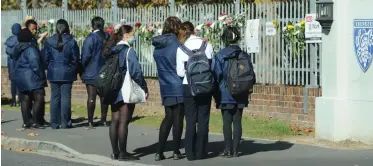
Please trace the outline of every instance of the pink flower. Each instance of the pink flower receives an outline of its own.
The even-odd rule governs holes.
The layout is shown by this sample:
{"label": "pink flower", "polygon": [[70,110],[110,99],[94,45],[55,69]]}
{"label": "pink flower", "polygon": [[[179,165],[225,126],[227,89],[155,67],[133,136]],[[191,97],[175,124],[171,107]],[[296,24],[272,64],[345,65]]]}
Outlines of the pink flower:
{"label": "pink flower", "polygon": [[211,27],[212,23],[210,22],[209,22],[205,24],[207,27]]}
{"label": "pink flower", "polygon": [[147,27],[148,32],[149,31],[153,31],[153,26],[149,25]]}
{"label": "pink flower", "polygon": [[228,14],[224,12],[223,12],[219,15],[222,16],[226,16]]}
{"label": "pink flower", "polygon": [[226,24],[230,24],[232,21],[232,19],[230,18],[226,18],[225,21]]}

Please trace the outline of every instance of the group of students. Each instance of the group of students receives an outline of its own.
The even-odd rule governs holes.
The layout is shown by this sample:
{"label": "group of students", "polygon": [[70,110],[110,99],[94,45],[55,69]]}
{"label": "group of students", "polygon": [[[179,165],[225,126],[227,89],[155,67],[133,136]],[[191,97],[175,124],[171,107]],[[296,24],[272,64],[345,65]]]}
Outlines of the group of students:
{"label": "group of students", "polygon": [[[20,29],[19,24],[15,24],[12,28],[13,36],[6,41],[7,53],[12,61],[12,77],[19,92],[22,100],[21,109],[25,128],[31,127],[36,128],[45,125],[44,114],[44,89],[47,85],[46,79],[50,82],[51,88],[50,126],[54,129],[72,127],[71,118],[71,92],[73,82],[77,80],[78,73],[86,85],[88,96],[87,102],[88,120],[88,128],[94,129],[93,117],[96,103],[96,95],[100,96],[101,109],[102,113],[101,124],[107,127],[106,117],[109,104],[112,112],[109,134],[113,152],[111,158],[124,161],[139,160],[136,156],[127,152],[128,127],[135,109],[135,103],[125,103],[121,92],[115,92],[115,99],[108,99],[101,95],[97,87],[100,72],[109,58],[117,57],[119,66],[119,72],[124,75],[128,69],[132,80],[138,84],[148,97],[148,88],[141,69],[136,52],[131,47],[136,40],[134,28],[128,25],[120,25],[111,35],[104,31],[105,20],[100,17],[96,17],[91,20],[92,33],[84,40],[81,55],[77,43],[71,34],[67,20],[59,19],[56,24],[57,33],[45,40],[43,49],[39,50],[36,39],[36,23],[33,19],[26,21],[24,29]],[[243,108],[248,106],[248,97],[256,81],[250,56],[239,47],[240,35],[239,30],[234,27],[225,27],[222,38],[226,46],[215,55],[211,44],[194,34],[194,25],[188,21],[183,23],[176,17],[168,17],[164,22],[162,34],[153,38],[152,43],[155,48],[153,54],[157,67],[162,103],[165,109],[165,116],[160,126],[158,147],[155,157],[156,161],[167,159],[163,153],[165,149],[167,139],[172,128],[174,145],[173,150],[173,159],[177,160],[183,157],[179,150],[180,148],[184,116],[186,120],[185,147],[186,156],[188,160],[196,160],[205,158],[208,152],[207,146],[208,140],[210,110],[212,97],[214,97],[217,108],[221,109],[224,124],[223,128],[225,148],[220,155],[224,157],[237,157],[242,133],[242,126],[241,121]],[[233,140],[232,137],[232,122],[234,127]]]}

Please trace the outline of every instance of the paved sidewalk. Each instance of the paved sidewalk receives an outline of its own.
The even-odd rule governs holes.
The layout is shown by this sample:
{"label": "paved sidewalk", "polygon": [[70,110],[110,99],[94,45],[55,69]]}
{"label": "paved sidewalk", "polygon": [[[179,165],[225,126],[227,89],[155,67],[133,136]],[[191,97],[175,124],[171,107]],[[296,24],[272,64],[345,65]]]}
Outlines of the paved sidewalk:
{"label": "paved sidewalk", "polygon": [[[157,145],[158,135],[158,129],[131,125],[129,130],[128,147],[129,152],[133,151],[141,156],[141,160],[136,162],[144,164],[178,166],[201,165],[225,166],[230,165],[235,166],[237,165],[270,166],[274,165],[279,166],[365,166],[371,166],[373,162],[373,150],[339,150],[302,145],[288,143],[286,142],[273,142],[257,140],[246,140],[241,144],[243,154],[240,158],[226,159],[217,157],[218,153],[223,149],[223,137],[218,135],[210,135],[209,152],[210,150],[209,159],[190,162],[185,159],[179,161],[175,161],[170,159],[158,162],[153,160]],[[6,136],[18,138],[22,138],[32,140],[39,140],[57,142],[61,143],[75,150],[85,154],[96,154],[109,157],[111,153],[111,148],[108,133],[108,128],[102,127],[98,127],[93,130],[87,130],[83,127],[79,127],[72,129],[53,130],[50,128],[36,130],[16,131],[20,128],[22,121],[20,111],[8,111],[4,110],[3,114],[2,131],[7,132]],[[171,145],[167,149],[166,156],[172,156]],[[37,133],[41,136],[31,137],[26,135],[31,132]],[[184,148],[180,150],[184,153]]]}

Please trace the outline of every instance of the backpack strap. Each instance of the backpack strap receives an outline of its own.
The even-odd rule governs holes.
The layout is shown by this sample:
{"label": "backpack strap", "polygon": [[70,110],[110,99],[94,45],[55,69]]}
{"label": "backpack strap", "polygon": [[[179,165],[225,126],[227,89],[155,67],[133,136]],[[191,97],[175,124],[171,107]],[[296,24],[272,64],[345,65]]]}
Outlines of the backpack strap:
{"label": "backpack strap", "polygon": [[205,41],[203,41],[201,47],[198,49],[201,51],[205,51],[207,47],[207,42]]}
{"label": "backpack strap", "polygon": [[184,45],[180,45],[179,47],[184,53],[188,55],[188,56],[193,54],[193,52]]}

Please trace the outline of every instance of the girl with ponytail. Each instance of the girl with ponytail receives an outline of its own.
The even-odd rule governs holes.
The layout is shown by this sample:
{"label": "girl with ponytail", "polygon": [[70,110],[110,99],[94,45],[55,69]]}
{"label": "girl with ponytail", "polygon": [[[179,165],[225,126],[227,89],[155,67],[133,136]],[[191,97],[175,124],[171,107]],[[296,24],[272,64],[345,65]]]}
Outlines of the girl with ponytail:
{"label": "girl with ponytail", "polygon": [[64,128],[72,128],[71,117],[71,94],[72,86],[73,82],[77,80],[77,68],[79,61],[79,48],[76,41],[70,33],[70,29],[68,24],[66,20],[61,19],[56,22],[56,29],[57,33],[51,37],[47,39],[43,50],[43,54],[45,62],[45,66],[47,67],[47,78],[50,82],[51,87],[50,112],[50,124],[51,128],[55,129]]}

